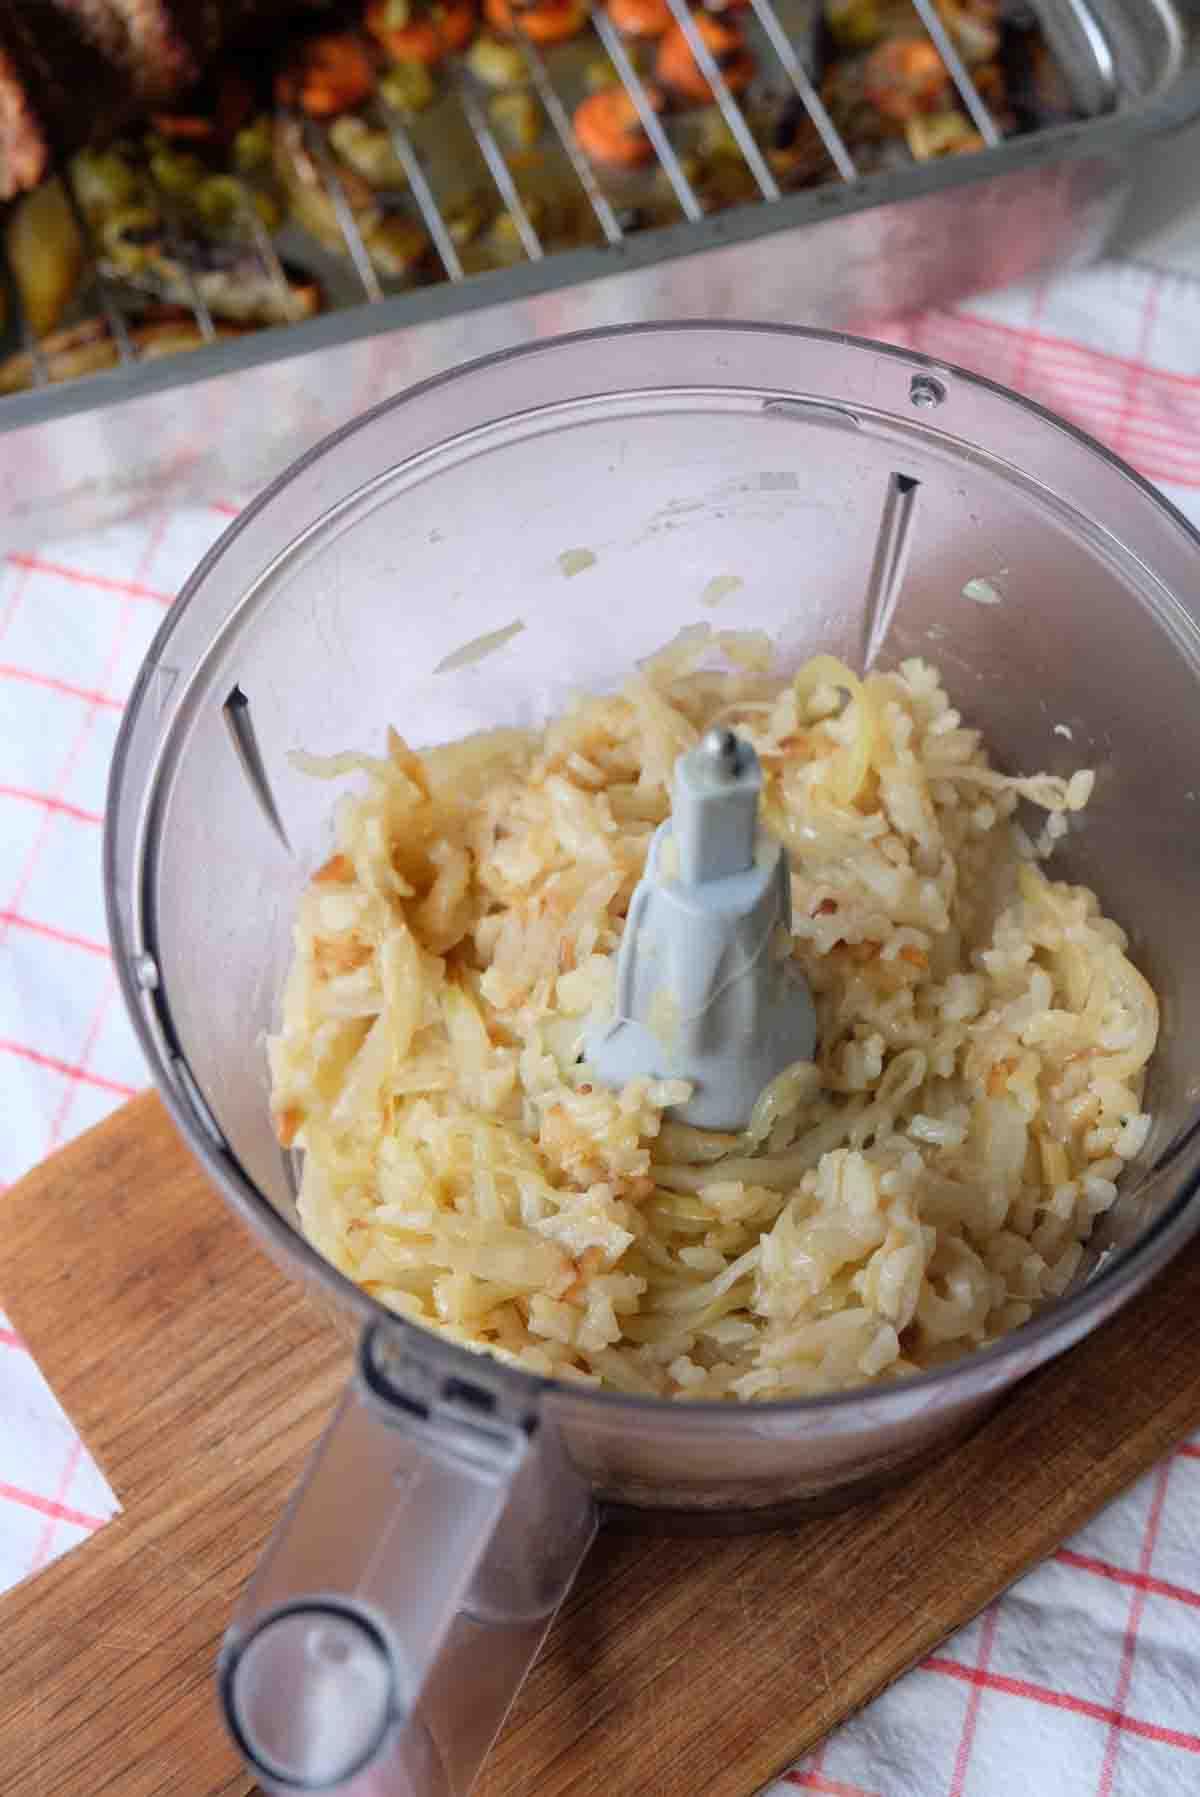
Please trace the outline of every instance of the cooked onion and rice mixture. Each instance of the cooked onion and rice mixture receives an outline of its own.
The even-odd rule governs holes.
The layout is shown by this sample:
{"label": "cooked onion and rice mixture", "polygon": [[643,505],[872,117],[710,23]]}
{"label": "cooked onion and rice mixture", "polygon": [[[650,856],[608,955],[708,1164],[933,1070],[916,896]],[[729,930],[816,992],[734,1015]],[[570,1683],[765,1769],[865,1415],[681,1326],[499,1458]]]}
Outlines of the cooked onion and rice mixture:
{"label": "cooked onion and rice mixture", "polygon": [[[644,1396],[767,1399],[822,1393],[942,1364],[1013,1329],[1072,1282],[1087,1238],[1149,1130],[1141,1089],[1157,1031],[1157,1000],[1092,891],[1048,878],[1041,865],[1090,795],[1093,775],[1005,777],[951,705],[935,668],[916,659],[863,680],[826,655],[781,687],[765,636],[689,631],[610,695],[583,697],[539,734],[501,731],[418,753],[389,731],[386,757],[296,758],[314,776],[367,776],[336,808],[336,849],[302,896],[280,1032],[269,1044],[279,1138],[304,1150],[299,1209],[304,1232],[333,1263],[393,1311],[528,1370]],[[786,843],[792,872],[793,953],[809,981],[818,1010],[818,1060],[789,1068],[762,1095],[742,1135],[698,1131],[664,1115],[690,1088],[662,1080],[605,1090],[578,1058],[587,1014],[611,992],[623,920],[655,827],[667,817],[673,764],[714,721],[736,725],[763,762],[762,821]],[[1034,841],[1014,815],[1022,798],[1046,815]]]}

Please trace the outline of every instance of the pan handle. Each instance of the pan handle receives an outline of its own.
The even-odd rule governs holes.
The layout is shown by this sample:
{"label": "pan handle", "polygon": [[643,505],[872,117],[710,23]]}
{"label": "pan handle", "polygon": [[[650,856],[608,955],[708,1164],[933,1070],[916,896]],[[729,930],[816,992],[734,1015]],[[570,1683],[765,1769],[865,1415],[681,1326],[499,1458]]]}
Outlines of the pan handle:
{"label": "pan handle", "polygon": [[465,1797],[596,1531],[596,1512],[590,1486],[569,1463],[552,1424],[535,1407],[514,1408],[509,1391],[482,1362],[478,1380],[449,1377],[407,1354],[396,1333],[376,1325],[364,1332],[354,1376],[240,1604],[220,1652],[219,1685],[226,1722],[250,1769],[271,1797],[334,1791],[341,1797]]}

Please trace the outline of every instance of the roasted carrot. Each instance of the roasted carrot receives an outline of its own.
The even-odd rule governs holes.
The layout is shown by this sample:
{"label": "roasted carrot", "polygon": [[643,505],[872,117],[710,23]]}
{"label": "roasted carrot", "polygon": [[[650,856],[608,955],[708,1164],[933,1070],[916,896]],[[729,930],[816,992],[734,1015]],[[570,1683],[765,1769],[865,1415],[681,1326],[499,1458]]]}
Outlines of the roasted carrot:
{"label": "roasted carrot", "polygon": [[[585,153],[596,162],[628,167],[638,166],[653,159],[654,151],[632,99],[624,89],[615,87],[601,90],[582,101],[574,115],[574,128],[577,141]],[[661,105],[661,98],[649,88],[647,93],[656,111]]]}
{"label": "roasted carrot", "polygon": [[919,113],[938,109],[947,91],[948,79],[944,65],[932,43],[918,38],[893,38],[878,46],[867,58],[863,68],[863,91],[865,97],[883,117],[902,124]]}
{"label": "roasted carrot", "polygon": [[674,18],[666,0],[608,0],[607,12],[614,26],[624,35],[632,38],[651,39],[660,37],[670,29]]}
{"label": "roasted carrot", "polygon": [[297,105],[312,118],[329,118],[359,105],[373,93],[375,86],[375,71],[369,55],[361,43],[351,34],[328,33],[301,40],[291,60],[276,77],[275,90],[277,101],[284,106]]}
{"label": "roasted carrot", "polygon": [[433,4],[423,7],[396,4],[396,0],[370,0],[365,15],[366,27],[396,61],[418,63],[426,67],[433,67],[447,55],[462,50],[471,41],[477,22],[474,0],[434,0]]}
{"label": "roasted carrot", "polygon": [[[713,57],[729,90],[734,94],[744,91],[754,76],[754,63],[737,24],[701,13],[692,13],[695,28]],[[713,97],[711,85],[695,59],[690,44],[677,22],[661,40],[656,65],[658,78],[677,95],[697,103],[708,103]]]}
{"label": "roasted carrot", "polygon": [[502,35],[515,35],[517,17],[523,32],[533,43],[550,45],[566,41],[579,33],[587,22],[587,10],[583,0],[535,0],[535,4],[513,4],[511,0],[484,0],[485,18],[494,31]]}

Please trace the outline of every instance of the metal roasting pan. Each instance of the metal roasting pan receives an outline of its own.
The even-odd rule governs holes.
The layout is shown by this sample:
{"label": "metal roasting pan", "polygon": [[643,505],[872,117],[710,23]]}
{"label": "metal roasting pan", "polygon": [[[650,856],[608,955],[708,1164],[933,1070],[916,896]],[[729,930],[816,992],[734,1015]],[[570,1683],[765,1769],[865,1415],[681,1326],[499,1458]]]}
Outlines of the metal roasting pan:
{"label": "metal roasting pan", "polygon": [[[465,71],[451,71],[449,96],[419,128],[387,120],[438,257],[436,282],[390,293],[373,276],[348,208],[341,209],[349,254],[325,271],[329,309],[319,317],[141,365],[120,335],[121,363],[109,372],[56,385],[43,384],[0,399],[0,550],[94,527],[164,502],[230,500],[258,487],[281,466],[377,400],[470,358],[555,335],[625,322],[699,318],[794,322],[867,333],[879,317],[941,304],[1097,256],[1117,221],[1140,158],[1156,140],[1200,117],[1200,0],[1037,0],[1038,19],[1080,117],[1003,140],[966,71],[949,52],[946,67],[987,146],[977,152],[860,176],[807,78],[803,44],[813,36],[809,0],[751,0],[760,71],[805,105],[830,155],[830,179],[800,192],[780,194],[729,91],[715,90],[727,126],[747,156],[750,199],[732,209],[702,216],[681,158],[665,132],[658,139],[657,192],[668,197],[651,229],[625,231],[620,191],[596,179],[573,143],[569,121],[583,47],[566,56],[523,45],[552,151],[594,239],[586,248],[546,246],[513,193],[513,179]],[[444,197],[469,151],[517,215],[520,261],[488,272],[464,272],[443,221]],[[604,15],[594,11],[589,54],[608,52],[637,97],[638,81]],[[931,0],[913,0],[914,10],[942,50],[947,42]]]}

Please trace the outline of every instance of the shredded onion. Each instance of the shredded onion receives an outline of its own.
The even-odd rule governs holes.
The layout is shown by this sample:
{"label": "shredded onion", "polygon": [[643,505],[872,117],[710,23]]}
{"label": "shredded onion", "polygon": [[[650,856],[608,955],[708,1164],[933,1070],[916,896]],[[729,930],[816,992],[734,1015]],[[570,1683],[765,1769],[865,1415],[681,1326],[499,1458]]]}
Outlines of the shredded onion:
{"label": "shredded onion", "polygon": [[[788,684],[770,681],[768,639],[695,627],[645,662],[619,692],[581,700],[539,732],[500,731],[418,752],[389,730],[385,755],[293,756],[304,773],[359,782],[335,807],[332,850],[301,897],[279,1031],[268,1043],[272,1111],[282,1141],[302,1151],[299,1220],[321,1252],[395,1313],[538,1374],[648,1396],[739,1400],[806,1396],[935,1366],[1015,1327],[1077,1277],[1084,1240],[1152,1131],[1142,1092],[1159,1025],[1156,997],[1093,893],[1049,876],[1043,859],[1092,789],[1091,773],[1023,776],[996,770],[924,661],[861,678],[832,656],[816,656]],[[718,719],[734,719],[763,765],[762,821],[784,841],[792,876],[792,936],[775,945],[805,972],[818,1014],[818,1062],[785,1068],[759,1096],[741,1133],[693,1130],[670,1115],[689,1087],[669,1078],[607,1091],[580,1058],[586,1020],[612,1004],[615,958],[654,827],[668,816],[674,759]],[[1042,807],[1060,827],[1033,842],[1013,820],[1018,800]]]}

